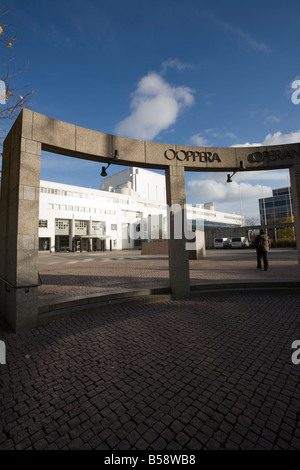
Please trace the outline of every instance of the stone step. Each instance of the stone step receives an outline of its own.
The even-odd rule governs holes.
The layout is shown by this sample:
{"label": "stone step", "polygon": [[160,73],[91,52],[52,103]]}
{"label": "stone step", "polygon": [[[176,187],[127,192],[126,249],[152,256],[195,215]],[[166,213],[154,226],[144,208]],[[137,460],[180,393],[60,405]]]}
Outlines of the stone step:
{"label": "stone step", "polygon": [[[131,293],[136,295],[129,295],[110,298],[100,300],[86,298],[84,303],[84,298],[80,304],[78,300],[69,303],[69,305],[65,302],[61,304],[56,304],[56,308],[49,309],[43,312],[39,312],[38,323],[40,325],[46,324],[54,321],[58,321],[76,317],[82,315],[108,312],[121,307],[135,305],[145,305],[158,302],[170,301],[172,297],[170,293],[155,293],[140,295],[136,293]],[[89,302],[86,300],[92,300]]]}

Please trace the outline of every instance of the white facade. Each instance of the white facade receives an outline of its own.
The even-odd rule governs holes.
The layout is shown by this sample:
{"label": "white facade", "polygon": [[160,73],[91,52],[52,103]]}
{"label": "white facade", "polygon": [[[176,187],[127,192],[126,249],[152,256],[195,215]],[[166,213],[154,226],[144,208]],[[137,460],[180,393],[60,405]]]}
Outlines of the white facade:
{"label": "white facade", "polygon": [[[45,181],[40,182],[40,203],[39,228],[40,250],[47,249],[54,251],[68,250],[73,251],[79,249],[85,250],[98,249],[125,249],[134,247],[134,240],[128,237],[128,227],[141,219],[148,218],[148,214],[161,214],[164,208],[164,204],[154,201],[144,200],[127,196],[122,194],[112,193]],[[79,248],[74,244],[74,237],[76,242],[83,245]],[[148,234],[144,234],[146,239]]]}
{"label": "white facade", "polygon": [[166,202],[165,176],[161,174],[140,168],[130,167],[109,177],[104,178],[101,182],[100,190],[116,192],[118,193],[132,195],[136,194],[141,198],[148,200],[152,200]]}
{"label": "white facade", "polygon": [[[97,190],[45,181],[40,182],[39,244],[39,249],[49,251],[79,251],[131,249],[140,245],[142,240],[168,239],[168,209],[166,203],[165,176],[150,171],[134,168],[129,168],[121,172],[105,179],[101,185],[102,190]],[[244,221],[243,217],[215,211],[214,203],[204,205],[187,206],[187,219],[192,222],[199,221],[202,228],[204,224],[213,225],[242,226]]]}

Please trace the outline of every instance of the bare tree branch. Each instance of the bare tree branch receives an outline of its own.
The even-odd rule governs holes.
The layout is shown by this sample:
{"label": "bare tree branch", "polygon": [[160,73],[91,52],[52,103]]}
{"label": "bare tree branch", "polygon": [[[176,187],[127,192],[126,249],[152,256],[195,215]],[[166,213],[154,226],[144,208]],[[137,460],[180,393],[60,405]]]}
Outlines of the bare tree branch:
{"label": "bare tree branch", "polygon": [[13,69],[13,62],[14,58],[12,52],[16,43],[18,42],[16,35],[11,34],[11,24],[5,21],[7,16],[8,15],[14,13],[9,10],[3,5],[0,8],[0,44],[1,58],[4,58],[4,62],[0,65],[4,67],[0,72],[0,146],[2,143],[3,135],[5,122],[8,121],[15,120],[17,116],[23,107],[29,107],[36,92],[25,86],[21,88],[14,88],[14,79],[28,70],[29,63],[23,68],[16,70]]}

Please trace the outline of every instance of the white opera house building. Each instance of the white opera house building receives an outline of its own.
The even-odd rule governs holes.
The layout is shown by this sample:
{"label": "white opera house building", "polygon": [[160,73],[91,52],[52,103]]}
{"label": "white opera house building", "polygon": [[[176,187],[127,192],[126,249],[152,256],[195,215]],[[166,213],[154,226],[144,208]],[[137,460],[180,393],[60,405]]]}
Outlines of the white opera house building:
{"label": "white opera house building", "polygon": [[[148,170],[132,167],[128,168],[102,180],[99,190],[63,184],[41,180],[40,185],[39,216],[39,251],[95,251],[133,249],[141,247],[141,242],[167,238],[167,212],[165,178],[163,174]],[[235,227],[244,225],[244,216],[215,211],[214,202],[205,204],[187,205],[187,219],[194,225],[196,220],[201,220],[205,231],[211,227]]]}

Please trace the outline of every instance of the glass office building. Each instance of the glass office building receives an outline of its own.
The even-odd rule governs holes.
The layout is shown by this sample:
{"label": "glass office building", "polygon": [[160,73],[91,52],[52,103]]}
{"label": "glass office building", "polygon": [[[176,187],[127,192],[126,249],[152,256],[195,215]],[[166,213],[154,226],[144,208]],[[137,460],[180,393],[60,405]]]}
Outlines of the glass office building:
{"label": "glass office building", "polygon": [[292,217],[293,217],[292,199],[290,187],[285,187],[283,188],[275,189],[272,191],[273,195],[272,197],[264,198],[259,199],[259,205],[260,217],[261,225],[267,225],[280,223],[286,221]]}

